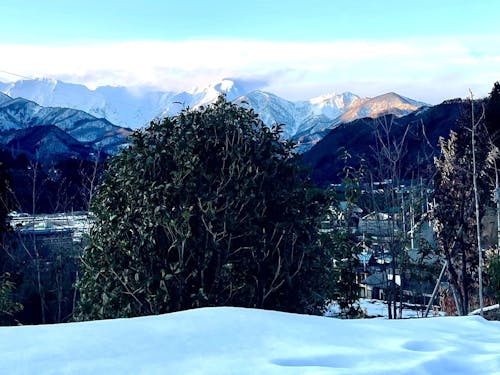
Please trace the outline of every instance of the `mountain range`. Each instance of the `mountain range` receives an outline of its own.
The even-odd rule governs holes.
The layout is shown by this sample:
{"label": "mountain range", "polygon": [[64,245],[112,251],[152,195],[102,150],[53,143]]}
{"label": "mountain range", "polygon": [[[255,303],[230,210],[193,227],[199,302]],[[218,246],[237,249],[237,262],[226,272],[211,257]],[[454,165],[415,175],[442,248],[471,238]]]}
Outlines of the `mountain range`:
{"label": "mountain range", "polygon": [[0,91],[14,98],[24,98],[34,102],[41,106],[68,108],[84,111],[98,119],[104,119],[113,124],[131,129],[143,127],[156,118],[177,114],[182,108],[194,108],[211,103],[223,92],[226,96],[227,100],[252,107],[261,117],[266,124],[271,125],[275,123],[283,124],[283,138],[293,139],[299,143],[299,151],[305,151],[318,141],[331,129],[342,123],[365,117],[377,117],[383,114],[393,114],[401,117],[427,104],[392,93],[386,94],[372,98],[364,98],[349,92],[338,94],[332,93],[301,101],[290,101],[263,90],[248,90],[243,82],[233,79],[224,79],[214,84],[187,92],[159,91],[141,91],[123,87],[104,86],[92,90],[83,85],[70,83],[49,79],[32,79],[0,84]]}
{"label": "mountain range", "polygon": [[[381,116],[377,118],[363,118],[342,124],[330,132],[319,142],[313,147],[302,155],[302,160],[312,170],[312,177],[316,184],[323,186],[333,183],[339,183],[343,177],[343,170],[348,166],[357,169],[363,164],[371,174],[374,181],[380,181],[387,177],[376,175],[377,171],[389,167],[389,165],[381,165],[380,158],[383,154],[380,150],[382,141],[391,149],[400,148],[400,159],[398,165],[401,172],[401,178],[410,180],[422,177],[428,177],[432,175],[434,158],[440,154],[439,139],[448,137],[451,130],[456,130],[461,117],[466,113],[470,112],[470,102],[455,99],[430,107],[426,107],[401,117],[390,114]],[[345,151],[352,157],[346,160],[341,157]]]}
{"label": "mountain range", "polygon": [[36,156],[43,160],[56,159],[63,156],[86,159],[92,154],[98,151],[108,154],[114,154],[121,147],[128,142],[128,136],[132,130],[117,126],[102,118],[97,118],[83,111],[69,108],[51,107],[43,107],[32,101],[22,98],[12,98],[5,94],[0,93],[0,144],[16,153],[25,153],[29,156]]}
{"label": "mountain range", "polygon": [[[107,155],[114,154],[128,143],[132,129],[118,126],[104,116],[118,115],[129,123],[148,117],[155,118],[177,114],[183,108],[194,108],[211,103],[223,92],[229,100],[239,105],[253,108],[267,125],[282,124],[283,138],[296,140],[304,163],[311,168],[313,180],[322,187],[339,181],[345,165],[339,156],[345,150],[353,157],[348,161],[351,167],[358,168],[362,158],[369,167],[376,161],[377,134],[386,130],[386,138],[393,142],[405,138],[401,163],[405,178],[413,178],[432,168],[432,158],[439,153],[438,138],[448,136],[450,130],[456,128],[457,121],[466,109],[464,102],[455,99],[432,107],[392,92],[372,98],[363,98],[350,92],[324,95],[304,101],[290,101],[263,90],[246,91],[233,80],[224,80],[216,84],[187,93],[149,93],[137,95],[125,88],[102,88],[90,90],[83,86],[48,80],[34,80],[0,85],[0,89],[10,94],[0,93],[0,152],[3,161],[12,166],[13,184],[21,197],[26,196],[24,206],[29,207],[29,190],[23,194],[26,159],[39,161],[48,177],[53,166],[61,170],[66,179],[78,178],[74,170],[80,161],[92,164],[96,160],[104,160]],[[85,207],[77,193],[79,184],[75,182],[73,207]],[[102,116],[96,116],[80,109],[59,106],[77,104]],[[98,95],[110,93],[112,100],[98,101]],[[51,106],[43,106],[28,98],[32,98]],[[116,103],[111,112],[109,103]],[[49,211],[56,208],[46,206]]]}

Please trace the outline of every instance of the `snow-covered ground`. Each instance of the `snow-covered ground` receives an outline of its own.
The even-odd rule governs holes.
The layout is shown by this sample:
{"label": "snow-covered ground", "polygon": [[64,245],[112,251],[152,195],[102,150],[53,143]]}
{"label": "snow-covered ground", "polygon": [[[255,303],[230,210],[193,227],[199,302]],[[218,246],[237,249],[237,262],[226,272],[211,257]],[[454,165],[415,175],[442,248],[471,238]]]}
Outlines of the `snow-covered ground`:
{"label": "snow-covered ground", "polygon": [[228,374],[480,374],[500,374],[500,323],[487,321],[479,317],[448,317],[421,319],[393,320],[380,319],[344,320],[241,308],[222,307],[200,309],[152,317],[54,325],[0,328],[0,374],[7,374]]}
{"label": "snow-covered ground", "polygon": [[[374,299],[360,298],[358,305],[366,317],[372,318],[375,317],[388,317],[388,312],[387,303],[384,301]],[[426,306],[417,305],[403,304],[402,315],[402,319],[415,318],[419,318],[423,317]],[[338,316],[341,310],[337,303],[334,301],[329,304],[325,309],[324,315],[330,317],[334,317]],[[431,309],[428,314],[428,318],[436,315],[445,316],[445,313],[441,312],[435,312]],[[398,319],[400,313],[399,304],[397,304],[397,313]]]}
{"label": "snow-covered ground", "polygon": [[[388,313],[387,304],[383,301],[371,299],[367,299],[361,298],[359,302],[361,308],[367,316],[372,317],[387,317]],[[414,309],[405,308],[405,306],[402,310],[402,318],[413,318],[422,317],[423,315],[422,311],[416,308]],[[397,313],[399,317],[399,313],[400,315],[399,304],[397,306]],[[433,315],[433,311],[430,311],[429,316]]]}

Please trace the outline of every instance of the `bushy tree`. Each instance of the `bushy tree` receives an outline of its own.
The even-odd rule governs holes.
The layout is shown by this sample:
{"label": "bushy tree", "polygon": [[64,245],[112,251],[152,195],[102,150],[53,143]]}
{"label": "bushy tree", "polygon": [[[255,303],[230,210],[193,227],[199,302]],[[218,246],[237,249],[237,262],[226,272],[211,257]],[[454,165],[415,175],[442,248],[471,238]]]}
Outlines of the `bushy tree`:
{"label": "bushy tree", "polygon": [[327,267],[330,275],[330,288],[334,291],[330,298],[337,303],[341,312],[341,316],[349,318],[353,318],[361,316],[361,312],[359,306],[360,289],[357,277],[357,273],[360,266],[360,262],[358,256],[361,252],[361,247],[352,234],[342,230],[337,229],[322,236],[322,244],[329,253],[333,263]]}
{"label": "bushy tree", "polygon": [[82,258],[83,274],[79,283],[80,298],[78,319],[112,318],[162,313],[203,306],[227,305],[265,308],[299,312],[311,310],[325,294],[321,280],[324,267],[327,262],[317,243],[318,221],[325,206],[322,193],[311,189],[298,165],[290,143],[280,140],[280,127],[267,128],[254,112],[229,103],[222,96],[215,104],[195,110],[184,110],[177,116],[153,122],[147,130],[134,132],[131,146],[111,161],[91,208],[97,219],[90,233],[90,243]]}
{"label": "bushy tree", "polygon": [[363,166],[357,170],[351,167],[347,163],[351,156],[345,149],[340,157],[344,160],[343,176],[343,191],[340,195],[340,199],[345,203],[345,208],[339,207],[331,207],[329,221],[334,221],[335,216],[338,221],[333,229],[322,232],[321,243],[332,260],[327,269],[330,276],[330,287],[333,291],[331,298],[340,307],[340,316],[350,318],[360,317],[362,315],[359,306],[360,287],[357,275],[360,265],[358,255],[362,252],[361,244],[357,239],[355,233],[357,223],[353,223],[354,215],[354,208],[361,194],[360,180],[363,176],[364,170]]}

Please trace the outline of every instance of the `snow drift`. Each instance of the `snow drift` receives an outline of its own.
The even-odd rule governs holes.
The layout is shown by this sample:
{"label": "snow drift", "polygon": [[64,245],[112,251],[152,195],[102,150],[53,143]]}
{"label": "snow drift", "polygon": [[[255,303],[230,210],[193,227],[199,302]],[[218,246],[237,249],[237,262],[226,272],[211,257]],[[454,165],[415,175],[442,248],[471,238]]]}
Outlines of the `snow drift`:
{"label": "snow drift", "polygon": [[4,327],[0,329],[0,373],[5,374],[270,374],[500,374],[500,323],[487,321],[479,317],[464,317],[397,320],[373,319],[347,321],[328,318],[240,308],[222,307],[199,309],[157,316],[44,326]]}

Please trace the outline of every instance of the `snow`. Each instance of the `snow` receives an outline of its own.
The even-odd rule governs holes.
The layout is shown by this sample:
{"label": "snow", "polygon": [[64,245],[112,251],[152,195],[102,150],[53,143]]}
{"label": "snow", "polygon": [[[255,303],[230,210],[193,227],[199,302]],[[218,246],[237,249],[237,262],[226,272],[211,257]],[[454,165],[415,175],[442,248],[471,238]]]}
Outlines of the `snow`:
{"label": "snow", "polygon": [[345,320],[243,308],[220,307],[198,309],[159,316],[68,324],[0,328],[0,373],[17,374],[239,374],[484,374],[500,374],[500,323],[487,321],[477,316],[396,320],[377,319]]}
{"label": "snow", "polygon": [[161,92],[135,88],[105,86],[92,90],[82,85],[47,79],[22,80],[7,84],[0,83],[0,90],[12,97],[23,97],[46,107],[64,107],[82,110],[98,118],[105,118],[113,124],[133,128],[140,128],[148,125],[153,118],[175,115],[183,108],[196,108],[214,102],[221,93],[225,93],[228,100],[239,102],[247,101],[261,117],[265,123],[271,126],[275,123],[285,124],[282,135],[286,138],[318,132],[326,128],[331,129],[343,121],[351,121],[357,118],[376,115],[386,111],[394,106],[399,115],[408,113],[419,107],[420,102],[394,94],[387,94],[374,99],[362,98],[350,92],[338,94],[332,93],[319,96],[306,101],[292,102],[278,96],[261,91],[263,84],[252,84],[240,79],[226,78],[205,87],[200,87],[188,92]]}
{"label": "snow", "polygon": [[[388,318],[388,312],[387,303],[384,301],[374,299],[360,298],[359,302],[357,305],[365,315],[368,318],[380,317]],[[408,304],[404,303],[402,311],[402,319],[419,318],[423,317],[426,306]],[[336,317],[340,315],[341,310],[336,301],[333,301],[326,306],[324,315],[328,317]],[[399,304],[397,304],[397,314],[400,315]],[[429,317],[435,313],[431,310],[428,314]],[[439,316],[445,316],[445,313],[439,312]]]}
{"label": "snow", "polygon": [[[495,305],[488,306],[483,308],[483,312],[486,312],[500,309],[500,304],[493,304]],[[477,315],[481,313],[481,309],[479,308],[477,309],[472,311],[467,315]]]}

